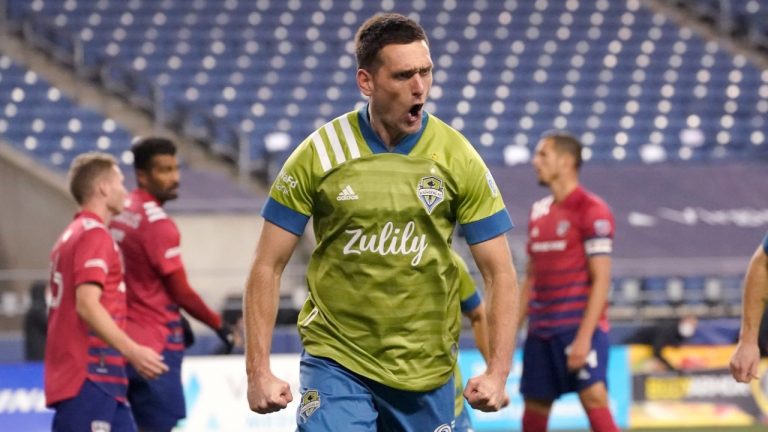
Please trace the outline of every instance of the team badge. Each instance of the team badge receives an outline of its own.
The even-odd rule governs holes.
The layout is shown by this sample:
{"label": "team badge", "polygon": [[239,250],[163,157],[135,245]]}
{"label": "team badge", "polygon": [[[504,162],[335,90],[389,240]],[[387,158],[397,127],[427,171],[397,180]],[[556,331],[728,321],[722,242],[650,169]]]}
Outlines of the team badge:
{"label": "team badge", "polygon": [[451,425],[447,424],[444,424],[439,426],[433,431],[436,432],[452,432],[453,429],[452,429]]}
{"label": "team badge", "polygon": [[610,234],[611,229],[611,225],[609,220],[605,219],[598,219],[594,221],[594,227],[595,233],[599,236],[606,236]]}
{"label": "team badge", "polygon": [[439,178],[435,176],[426,176],[421,179],[418,185],[417,194],[419,198],[426,208],[428,214],[431,214],[433,210],[444,198],[444,192],[443,181]]}
{"label": "team badge", "polygon": [[562,220],[558,222],[558,224],[556,230],[557,235],[561,237],[565,235],[570,227],[570,222],[566,220]]}
{"label": "team badge", "polygon": [[309,417],[320,407],[321,403],[321,399],[318,390],[310,389],[305,392],[302,396],[301,402],[299,410],[299,414],[301,419],[306,422]]}
{"label": "team badge", "polygon": [[91,432],[110,432],[111,430],[111,424],[107,422],[99,420],[96,420],[91,423]]}

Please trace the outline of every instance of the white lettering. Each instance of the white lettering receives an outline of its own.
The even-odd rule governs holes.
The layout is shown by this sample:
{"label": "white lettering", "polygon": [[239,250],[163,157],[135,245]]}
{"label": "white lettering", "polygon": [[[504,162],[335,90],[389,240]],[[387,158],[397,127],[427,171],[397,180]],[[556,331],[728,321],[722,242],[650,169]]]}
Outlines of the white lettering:
{"label": "white lettering", "polygon": [[17,389],[4,389],[0,390],[0,414],[13,413],[46,412],[45,401],[45,396],[43,390],[39,388],[34,388],[28,389],[21,388]]}
{"label": "white lettering", "polygon": [[353,254],[359,255],[363,252],[368,252],[375,253],[382,256],[391,255],[408,255],[415,254],[410,265],[415,266],[419,264],[428,245],[426,239],[426,235],[422,234],[414,237],[415,225],[413,221],[407,223],[404,229],[396,228],[391,221],[385,224],[380,233],[376,234],[363,234],[363,229],[354,229],[344,231],[352,236],[343,249],[344,255]]}
{"label": "white lettering", "polygon": [[685,225],[692,226],[700,224],[715,226],[726,226],[730,225],[750,228],[759,227],[768,224],[768,209],[743,208],[710,210],[699,207],[691,207],[689,206],[679,210],[663,207],[658,209],[658,214],[660,218]]}
{"label": "white lettering", "polygon": [[567,244],[566,240],[560,240],[556,241],[532,242],[531,247],[532,252],[541,252],[558,251],[562,251],[566,249]]}

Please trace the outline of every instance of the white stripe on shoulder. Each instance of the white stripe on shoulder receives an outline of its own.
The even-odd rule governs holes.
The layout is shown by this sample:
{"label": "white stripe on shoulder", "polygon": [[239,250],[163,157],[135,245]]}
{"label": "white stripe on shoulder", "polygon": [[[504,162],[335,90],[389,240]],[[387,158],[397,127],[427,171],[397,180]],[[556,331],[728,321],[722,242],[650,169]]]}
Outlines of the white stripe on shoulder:
{"label": "white stripe on shoulder", "polygon": [[164,254],[164,258],[169,259],[179,256],[181,253],[180,247],[176,246],[177,247],[168,248]]}
{"label": "white stripe on shoulder", "polygon": [[345,141],[350,153],[351,159],[355,159],[360,157],[360,153],[357,142],[354,135],[347,115],[344,115],[338,118],[344,137]]}
{"label": "white stripe on shoulder", "polygon": [[102,259],[90,259],[85,262],[84,267],[87,268],[91,268],[95,267],[100,268],[106,273],[108,273],[108,270],[106,262]]}
{"label": "white stripe on shoulder", "polygon": [[333,121],[325,124],[323,128],[327,135],[329,140],[336,159],[336,164],[338,165],[346,161],[346,158],[342,149],[335,129],[333,125]]}
{"label": "white stripe on shoulder", "polygon": [[106,229],[103,224],[99,221],[98,220],[86,217],[82,219],[82,226],[85,231],[87,231],[96,228],[101,228]]}
{"label": "white stripe on shoulder", "polygon": [[327,151],[323,142],[320,135],[320,130],[316,130],[310,137],[317,153],[322,167],[324,172],[326,172],[331,169],[331,163]]}

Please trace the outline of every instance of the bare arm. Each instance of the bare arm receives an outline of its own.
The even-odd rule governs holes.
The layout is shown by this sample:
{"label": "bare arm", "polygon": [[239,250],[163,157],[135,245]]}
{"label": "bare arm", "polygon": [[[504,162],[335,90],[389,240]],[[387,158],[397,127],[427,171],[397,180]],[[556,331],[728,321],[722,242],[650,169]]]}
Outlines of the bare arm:
{"label": "bare arm", "polygon": [[471,246],[471,251],[483,278],[488,308],[489,351],[487,361],[487,368],[484,374],[470,380],[464,394],[472,407],[485,411],[495,411],[506,405],[509,399],[504,387],[511,367],[511,360],[517,332],[518,315],[518,305],[517,278],[508,244],[505,235]]}
{"label": "bare arm", "polygon": [[584,316],[579,326],[568,356],[568,369],[577,370],[584,366],[591,347],[591,341],[601,315],[606,305],[610,288],[611,260],[610,255],[597,255],[588,257],[588,263],[591,285]]}
{"label": "bare arm", "polygon": [[525,270],[525,279],[521,288],[519,308],[520,310],[519,315],[518,328],[521,328],[524,324],[527,317],[528,307],[528,303],[533,287],[534,280],[533,275],[532,264],[529,257]]}
{"label": "bare arm", "polygon": [[162,361],[162,356],[149,348],[138,344],[129,337],[115,322],[100,302],[102,289],[99,285],[91,283],[80,284],[76,289],[76,312],[96,334],[102,340],[125,356],[141,375],[149,379],[155,378],[161,374],[168,371],[168,367]]}
{"label": "bare arm", "polygon": [[487,364],[489,357],[489,346],[488,339],[489,335],[488,328],[486,307],[484,302],[481,302],[478,306],[470,311],[463,313],[470,321],[476,345]]}
{"label": "bare arm", "polygon": [[262,414],[277,411],[286,407],[292,398],[288,384],[272,375],[269,360],[272,337],[278,306],[281,275],[300,238],[270,222],[265,221],[246,285],[243,303],[245,323],[245,337],[246,369],[248,381],[248,399],[251,410]]}
{"label": "bare arm", "polygon": [[768,256],[761,246],[754,253],[749,264],[745,278],[743,292],[741,328],[737,347],[732,357],[730,366],[733,377],[740,382],[747,382],[758,378],[757,369],[759,358],[758,336],[761,319],[765,308],[765,303],[768,299]]}

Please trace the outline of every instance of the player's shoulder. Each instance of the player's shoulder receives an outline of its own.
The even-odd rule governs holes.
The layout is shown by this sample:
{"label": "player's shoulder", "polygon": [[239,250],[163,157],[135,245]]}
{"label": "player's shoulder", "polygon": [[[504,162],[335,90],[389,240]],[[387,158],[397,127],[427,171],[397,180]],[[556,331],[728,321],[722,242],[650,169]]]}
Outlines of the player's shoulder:
{"label": "player's shoulder", "polygon": [[554,198],[551,194],[536,201],[532,204],[530,214],[530,218],[533,220],[537,219],[542,216],[548,214],[551,207],[554,202]]}
{"label": "player's shoulder", "polygon": [[430,113],[425,131],[429,138],[433,139],[445,145],[447,149],[453,152],[462,152],[468,155],[475,156],[477,152],[466,137],[459,131],[436,116]]}
{"label": "player's shoulder", "polygon": [[[86,217],[78,219],[77,223],[71,233],[73,237],[75,237],[80,244],[99,245],[97,244],[112,245],[115,243],[108,229],[101,221],[94,218]],[[65,236],[67,235],[65,231]]]}
{"label": "player's shoulder", "polygon": [[357,111],[350,111],[327,122],[305,137],[293,152],[285,164],[293,169],[300,167],[316,174],[328,173],[333,169],[351,160],[359,158],[364,151],[364,141],[359,122]]}
{"label": "player's shoulder", "polygon": [[580,212],[585,213],[585,212],[598,213],[611,213],[611,209],[607,202],[603,198],[582,186],[578,190],[579,195],[578,198],[579,200],[578,205]]}

